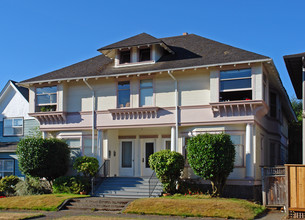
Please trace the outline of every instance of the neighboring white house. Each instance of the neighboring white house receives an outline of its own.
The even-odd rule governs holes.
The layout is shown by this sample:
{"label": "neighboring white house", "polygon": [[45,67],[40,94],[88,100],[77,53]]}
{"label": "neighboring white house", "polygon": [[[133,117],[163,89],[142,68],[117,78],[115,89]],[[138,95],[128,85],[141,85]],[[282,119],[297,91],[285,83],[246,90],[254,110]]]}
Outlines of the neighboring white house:
{"label": "neighboring white house", "polygon": [[39,122],[35,118],[28,116],[29,108],[29,104],[28,100],[29,94],[28,89],[21,87],[17,86],[15,81],[8,81],[4,88],[2,90],[0,94],[0,177],[12,175],[23,176],[19,169],[17,157],[15,153],[19,140],[25,136],[33,134],[34,130],[39,127]]}
{"label": "neighboring white house", "polygon": [[[235,168],[226,184],[244,187],[249,194],[261,186],[261,166],[283,164],[287,159],[288,135],[288,122],[296,119],[291,105],[276,68],[271,58],[227,45],[192,34],[158,39],[150,35],[143,33],[99,49],[100,55],[76,64],[23,81],[19,84],[30,89],[29,107],[30,115],[40,120],[40,127],[46,137],[52,136],[66,139],[72,148],[79,149],[83,154],[97,157],[101,163],[109,158],[111,176],[150,176],[152,172],[148,165],[148,156],[154,152],[167,149],[185,154],[186,140],[195,135],[206,132],[215,133],[224,132],[230,134],[236,148]],[[190,168],[185,168],[185,178],[196,178]]]}

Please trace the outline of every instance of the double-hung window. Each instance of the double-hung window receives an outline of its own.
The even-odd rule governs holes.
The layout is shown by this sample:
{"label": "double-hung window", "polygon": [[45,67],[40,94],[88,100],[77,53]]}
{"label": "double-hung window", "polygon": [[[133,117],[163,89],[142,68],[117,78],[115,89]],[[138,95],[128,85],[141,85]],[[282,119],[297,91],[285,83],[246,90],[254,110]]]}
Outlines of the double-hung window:
{"label": "double-hung window", "polygon": [[145,80],[141,80],[140,83],[140,106],[153,106],[153,83],[152,79],[147,79]]}
{"label": "double-hung window", "polygon": [[244,100],[251,100],[252,98],[252,90],[251,73],[251,69],[242,69],[238,70],[220,71],[220,101],[225,101]]}
{"label": "double-hung window", "polygon": [[120,64],[129,63],[131,62],[131,51],[129,50],[125,50],[127,51],[121,51],[120,54]]}
{"label": "double-hung window", "polygon": [[130,107],[130,82],[128,81],[120,81],[122,82],[118,82],[118,107]]}
{"label": "double-hung window", "polygon": [[23,134],[23,118],[5,118],[3,121],[3,136],[22,136]]}
{"label": "double-hung window", "polygon": [[14,175],[14,160],[10,159],[0,159],[0,177],[8,176],[13,175]]}
{"label": "double-hung window", "polygon": [[56,111],[57,101],[57,86],[50,86],[52,87],[47,87],[37,88],[36,91],[36,103],[37,111],[43,111],[41,112],[48,111]]}
{"label": "double-hung window", "polygon": [[235,159],[234,166],[236,167],[240,167],[244,166],[244,148],[243,139],[243,135],[231,135],[231,139],[235,147]]}

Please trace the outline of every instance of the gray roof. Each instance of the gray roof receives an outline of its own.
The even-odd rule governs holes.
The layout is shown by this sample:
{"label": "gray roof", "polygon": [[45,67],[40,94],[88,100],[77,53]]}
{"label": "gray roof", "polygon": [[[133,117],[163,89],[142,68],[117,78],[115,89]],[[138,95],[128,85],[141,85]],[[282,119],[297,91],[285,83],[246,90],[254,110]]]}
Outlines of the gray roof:
{"label": "gray roof", "polygon": [[305,52],[303,53],[294,54],[290,55],[287,55],[283,57],[291,80],[296,94],[298,99],[302,99],[302,67],[305,66],[305,62],[301,60],[304,56],[305,58]]}
{"label": "gray roof", "polygon": [[152,43],[154,39],[164,42],[174,53],[165,53],[155,64],[125,67],[119,68],[115,68],[113,64],[114,61],[104,55],[100,55],[64,68],[29,79],[23,81],[20,83],[25,83],[72,78],[93,77],[124,74],[151,71],[159,71],[176,68],[186,68],[196,66],[200,66],[236,62],[261,60],[271,58],[218,42],[193,34],[157,39],[143,33],[111,45],[105,47],[101,49],[126,45],[133,46],[129,44],[137,45],[137,42],[146,43],[150,40]]}
{"label": "gray roof", "polygon": [[12,152],[16,151],[17,147],[17,144],[19,143],[15,142],[7,142],[1,143],[0,141],[0,152]]}
{"label": "gray roof", "polygon": [[162,40],[156,38],[146,33],[142,33],[137,35],[123,40],[98,49],[98,51],[103,50],[107,50],[128,47],[134,46],[138,46],[150,44],[155,44],[162,43]]}

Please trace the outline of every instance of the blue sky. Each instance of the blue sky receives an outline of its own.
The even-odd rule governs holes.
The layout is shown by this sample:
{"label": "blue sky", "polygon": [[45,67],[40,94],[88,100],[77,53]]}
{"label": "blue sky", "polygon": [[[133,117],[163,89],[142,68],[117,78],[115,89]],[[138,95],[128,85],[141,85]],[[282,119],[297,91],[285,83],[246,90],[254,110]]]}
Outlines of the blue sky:
{"label": "blue sky", "polygon": [[295,96],[283,59],[283,55],[305,52],[305,30],[303,26],[305,1],[301,0],[286,1],[280,0],[258,0],[254,1],[236,0],[194,0],[184,1],[174,0],[135,1],[71,0],[0,0],[0,88],[2,88],[9,79],[19,81],[52,71],[92,57],[100,54],[95,50],[109,44],[140,33],[145,32],[156,37],[166,37],[180,35],[184,32],[192,33],[247,50],[271,57],[274,61],[289,96]]}

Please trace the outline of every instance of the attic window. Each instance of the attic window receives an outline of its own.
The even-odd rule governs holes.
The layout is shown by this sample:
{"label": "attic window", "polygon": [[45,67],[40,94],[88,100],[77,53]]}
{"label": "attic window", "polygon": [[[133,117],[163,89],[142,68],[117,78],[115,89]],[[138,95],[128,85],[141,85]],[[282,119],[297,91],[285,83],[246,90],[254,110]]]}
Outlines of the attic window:
{"label": "attic window", "polygon": [[146,48],[144,49],[140,49],[139,52],[139,62],[147,61],[151,60],[151,52],[150,48]]}
{"label": "attic window", "polygon": [[130,50],[126,50],[128,51],[121,51],[120,54],[120,64],[129,63],[130,63],[131,59],[129,58],[131,58],[131,54]]}

